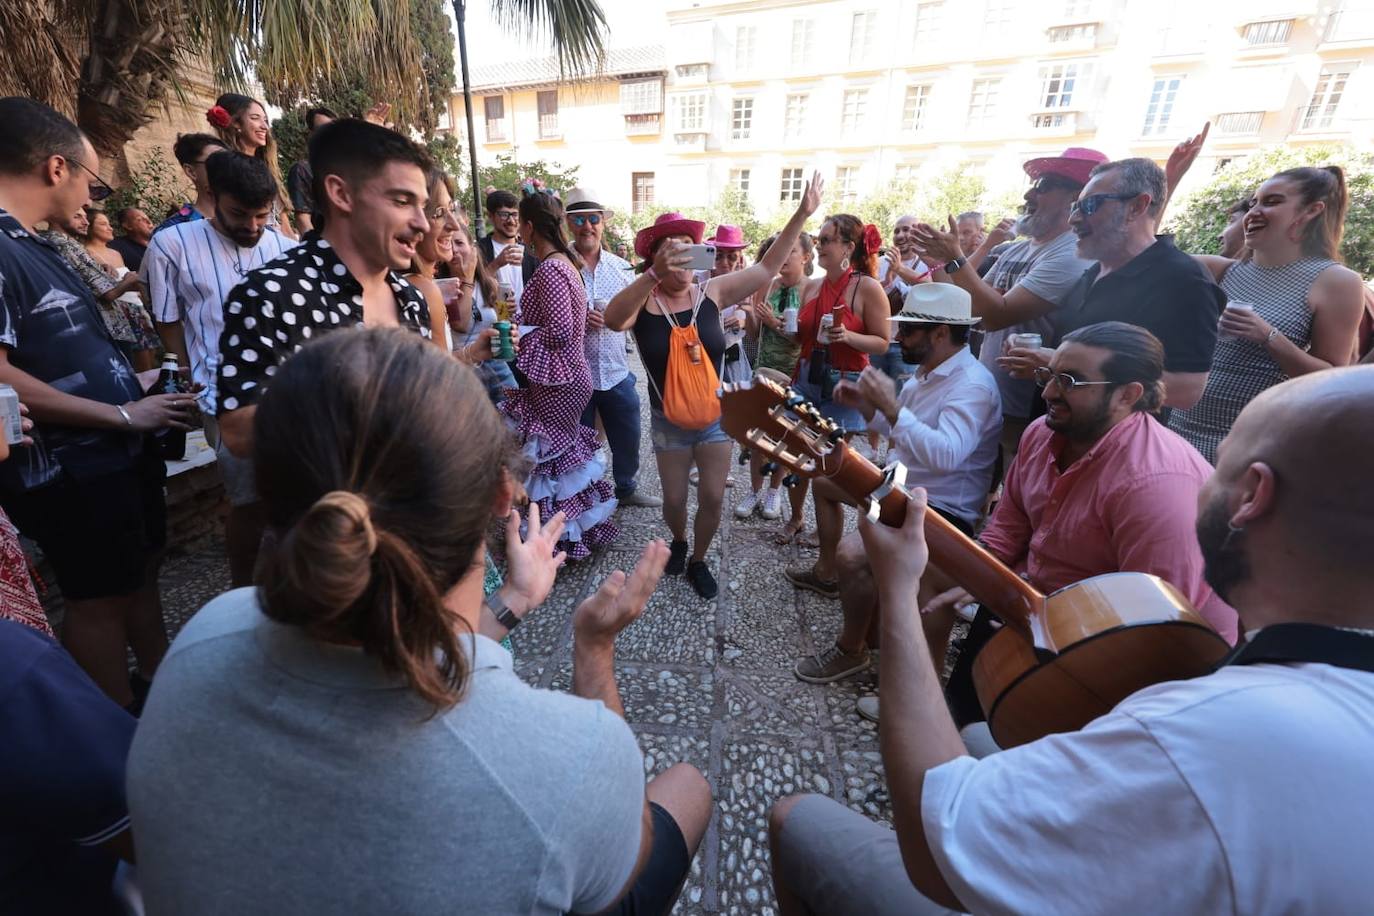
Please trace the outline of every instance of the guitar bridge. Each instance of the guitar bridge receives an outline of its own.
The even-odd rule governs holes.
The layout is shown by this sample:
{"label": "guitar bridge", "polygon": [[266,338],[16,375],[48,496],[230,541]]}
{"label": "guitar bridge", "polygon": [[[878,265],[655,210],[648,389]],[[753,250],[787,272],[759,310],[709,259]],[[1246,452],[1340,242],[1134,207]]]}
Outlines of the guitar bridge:
{"label": "guitar bridge", "polygon": [[866,514],[870,522],[878,523],[880,515],[880,504],[883,499],[896,489],[905,495],[908,491],[906,483],[907,473],[906,467],[900,461],[893,461],[883,468],[883,482],[869,495]]}

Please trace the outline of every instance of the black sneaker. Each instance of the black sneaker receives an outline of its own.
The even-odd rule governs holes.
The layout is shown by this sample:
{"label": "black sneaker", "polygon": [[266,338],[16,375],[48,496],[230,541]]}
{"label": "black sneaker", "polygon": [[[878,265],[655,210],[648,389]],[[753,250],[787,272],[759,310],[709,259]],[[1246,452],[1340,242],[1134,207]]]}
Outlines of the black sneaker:
{"label": "black sneaker", "polygon": [[684,572],[689,545],[687,541],[674,541],[670,545],[670,556],[663,572],[668,575],[680,575]]}
{"label": "black sneaker", "polygon": [[709,600],[717,596],[718,586],[710,571],[707,563],[703,561],[692,561],[687,568],[687,579],[701,598]]}

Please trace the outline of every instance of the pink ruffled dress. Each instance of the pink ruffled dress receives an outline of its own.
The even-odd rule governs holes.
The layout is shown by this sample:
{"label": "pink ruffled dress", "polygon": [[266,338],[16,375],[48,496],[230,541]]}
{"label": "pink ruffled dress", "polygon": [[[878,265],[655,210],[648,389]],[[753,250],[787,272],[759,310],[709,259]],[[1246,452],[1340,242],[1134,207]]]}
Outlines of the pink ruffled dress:
{"label": "pink ruffled dress", "polygon": [[521,337],[516,365],[528,380],[530,387],[507,391],[500,408],[514,426],[525,453],[534,466],[524,485],[531,500],[538,503],[543,520],[562,510],[568,523],[559,546],[573,559],[584,559],[597,547],[616,539],[620,529],[610,520],[617,507],[612,483],[603,479],[607,465],[594,429],[581,425],[580,418],[592,395],[592,381],[583,346],[587,309],[585,290],[579,273],[561,259],[550,258],[541,263],[525,287],[520,302],[520,321],[535,328]]}

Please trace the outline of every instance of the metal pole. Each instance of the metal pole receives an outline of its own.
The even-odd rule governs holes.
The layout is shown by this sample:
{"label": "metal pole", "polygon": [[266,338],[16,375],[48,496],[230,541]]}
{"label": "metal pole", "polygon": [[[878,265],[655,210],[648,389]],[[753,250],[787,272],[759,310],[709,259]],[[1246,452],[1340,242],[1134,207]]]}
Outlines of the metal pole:
{"label": "metal pole", "polygon": [[483,221],[479,182],[475,135],[465,30],[465,12],[466,0],[452,0],[458,31],[462,84],[467,123],[467,130],[471,175],[471,184],[473,213],[472,234],[474,240],[482,235]]}

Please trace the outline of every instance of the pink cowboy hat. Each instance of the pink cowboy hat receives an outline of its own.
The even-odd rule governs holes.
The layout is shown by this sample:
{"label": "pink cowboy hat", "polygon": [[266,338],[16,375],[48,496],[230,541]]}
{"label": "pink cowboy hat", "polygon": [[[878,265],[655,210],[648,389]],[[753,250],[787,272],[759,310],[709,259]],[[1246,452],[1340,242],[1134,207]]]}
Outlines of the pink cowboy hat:
{"label": "pink cowboy hat", "polygon": [[716,244],[717,249],[730,250],[738,250],[746,248],[747,244],[743,236],[742,229],[738,226],[727,224],[719,224],[713,236],[705,241]]}
{"label": "pink cowboy hat", "polygon": [[1085,185],[1088,181],[1093,168],[1108,161],[1108,157],[1101,152],[1088,148],[1070,147],[1060,156],[1031,159],[1024,164],[1024,170],[1033,180],[1037,180],[1043,176],[1052,175],[1068,179],[1080,185]]}
{"label": "pink cowboy hat", "polygon": [[641,230],[636,234],[634,246],[635,253],[646,260],[650,259],[652,248],[659,239],[677,235],[689,235],[695,245],[701,243],[705,227],[704,222],[688,219],[678,212],[668,212],[657,217],[653,224]]}

